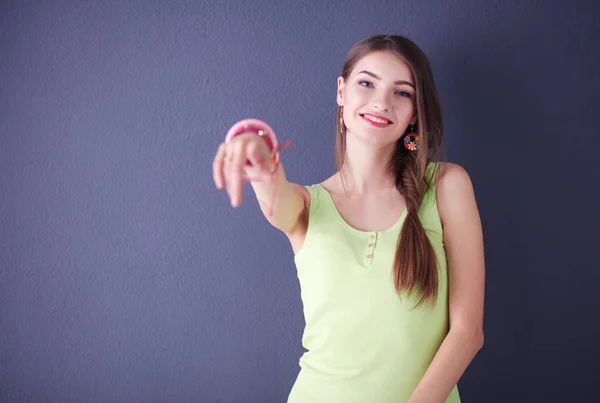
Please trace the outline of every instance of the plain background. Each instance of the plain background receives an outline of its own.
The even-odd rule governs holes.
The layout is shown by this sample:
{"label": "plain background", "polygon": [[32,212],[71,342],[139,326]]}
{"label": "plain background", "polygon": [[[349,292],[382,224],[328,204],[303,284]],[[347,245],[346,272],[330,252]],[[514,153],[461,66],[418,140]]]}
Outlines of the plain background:
{"label": "plain background", "polygon": [[334,172],[335,84],[348,49],[358,40],[376,33],[398,33],[413,39],[430,57],[443,108],[448,159],[464,166],[472,177],[484,227],[487,266],[485,345],[458,385],[464,402],[600,402],[600,353],[598,236],[600,73],[600,4],[596,1],[385,1],[224,1],[1,1],[0,14],[0,402],[284,402],[297,374],[304,321],[292,252],[285,237],[269,227],[251,193],[240,210],[230,208],[226,194],[215,189],[211,174],[211,159],[229,127],[241,118],[254,117],[268,121],[282,140],[291,138],[294,146],[282,153],[289,179],[302,184],[318,183]]}

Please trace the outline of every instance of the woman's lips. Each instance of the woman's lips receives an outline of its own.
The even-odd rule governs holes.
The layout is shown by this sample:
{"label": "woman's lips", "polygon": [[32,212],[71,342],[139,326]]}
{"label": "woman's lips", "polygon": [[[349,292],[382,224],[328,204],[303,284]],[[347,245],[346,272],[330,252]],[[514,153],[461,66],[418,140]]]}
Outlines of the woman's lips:
{"label": "woman's lips", "polygon": [[360,114],[361,118],[365,121],[373,126],[380,128],[386,127],[392,124],[391,123],[387,118],[386,118],[379,116],[368,114]]}

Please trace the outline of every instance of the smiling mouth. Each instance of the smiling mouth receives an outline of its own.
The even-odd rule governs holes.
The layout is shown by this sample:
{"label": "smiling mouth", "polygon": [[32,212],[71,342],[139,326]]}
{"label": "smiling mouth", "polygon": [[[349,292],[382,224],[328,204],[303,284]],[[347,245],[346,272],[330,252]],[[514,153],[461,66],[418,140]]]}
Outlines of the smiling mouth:
{"label": "smiling mouth", "polygon": [[361,117],[368,122],[380,127],[385,126],[392,124],[393,123],[389,120],[385,118],[381,117],[376,117],[371,115],[365,114],[360,114]]}

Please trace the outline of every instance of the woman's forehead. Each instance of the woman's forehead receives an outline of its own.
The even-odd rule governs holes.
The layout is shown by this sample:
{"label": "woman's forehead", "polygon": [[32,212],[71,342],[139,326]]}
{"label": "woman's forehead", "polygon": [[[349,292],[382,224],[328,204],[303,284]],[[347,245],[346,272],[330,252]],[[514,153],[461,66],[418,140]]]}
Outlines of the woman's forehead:
{"label": "woman's forehead", "polygon": [[412,81],[412,72],[409,66],[397,55],[388,51],[377,51],[375,52],[371,52],[360,58],[354,67],[351,75],[355,75],[365,70],[378,76],[382,79],[392,81],[401,80],[408,81]]}

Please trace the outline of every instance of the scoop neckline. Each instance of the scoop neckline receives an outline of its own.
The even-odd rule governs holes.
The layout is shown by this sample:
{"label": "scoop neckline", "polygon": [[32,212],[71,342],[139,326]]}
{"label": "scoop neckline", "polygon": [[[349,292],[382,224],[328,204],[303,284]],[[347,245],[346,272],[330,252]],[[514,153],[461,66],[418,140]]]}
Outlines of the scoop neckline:
{"label": "scoop neckline", "polygon": [[396,229],[404,220],[407,213],[407,208],[406,205],[402,213],[394,224],[390,227],[386,229],[382,230],[369,230],[371,231],[360,230],[354,227],[347,222],[341,214],[336,206],[332,196],[327,189],[326,190],[319,182],[317,185],[327,196],[335,212],[337,217],[345,227],[354,232],[363,235],[378,234],[390,232]]}

